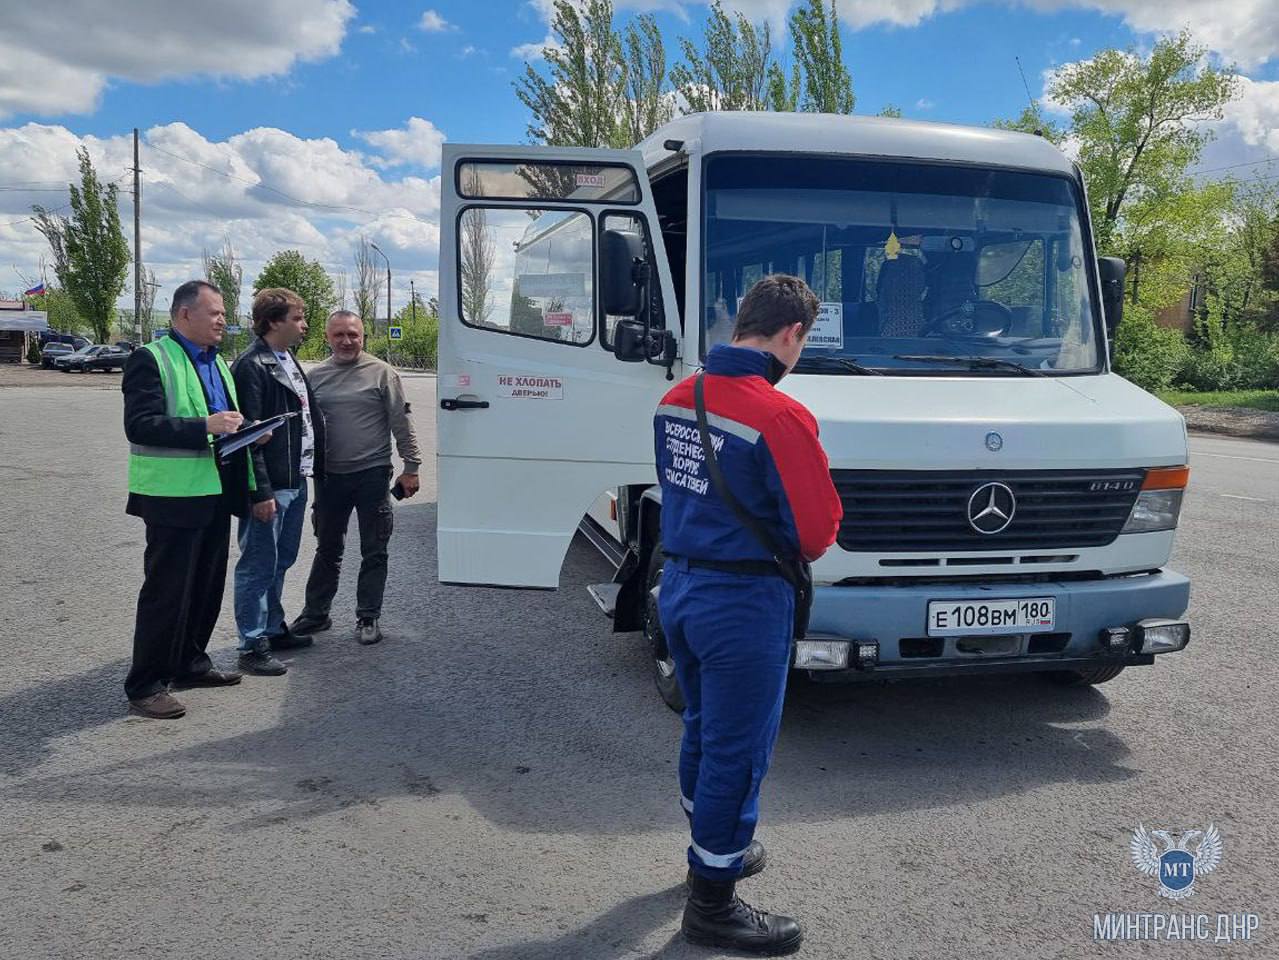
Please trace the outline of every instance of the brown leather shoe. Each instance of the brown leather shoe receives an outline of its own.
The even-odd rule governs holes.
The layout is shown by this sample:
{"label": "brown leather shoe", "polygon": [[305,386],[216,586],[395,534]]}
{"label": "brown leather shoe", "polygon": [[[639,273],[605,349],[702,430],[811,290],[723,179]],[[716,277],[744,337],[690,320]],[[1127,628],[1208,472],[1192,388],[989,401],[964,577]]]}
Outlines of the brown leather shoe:
{"label": "brown leather shoe", "polygon": [[176,678],[173,685],[177,687],[211,687],[235,685],[241,682],[242,674],[238,672],[210,669],[204,673]]}
{"label": "brown leather shoe", "polygon": [[185,706],[166,691],[161,691],[150,696],[139,699],[133,699],[129,701],[131,711],[152,719],[175,719],[183,717],[186,711]]}

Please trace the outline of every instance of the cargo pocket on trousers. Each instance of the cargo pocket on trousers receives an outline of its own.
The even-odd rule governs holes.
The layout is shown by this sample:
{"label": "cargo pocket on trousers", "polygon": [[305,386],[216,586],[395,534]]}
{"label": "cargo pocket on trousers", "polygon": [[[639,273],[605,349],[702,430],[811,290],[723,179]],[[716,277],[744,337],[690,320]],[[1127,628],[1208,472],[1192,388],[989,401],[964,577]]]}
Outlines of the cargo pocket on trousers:
{"label": "cargo pocket on trousers", "polygon": [[389,501],[378,506],[377,519],[377,532],[379,544],[384,547],[388,544],[392,534],[394,525],[394,511]]}

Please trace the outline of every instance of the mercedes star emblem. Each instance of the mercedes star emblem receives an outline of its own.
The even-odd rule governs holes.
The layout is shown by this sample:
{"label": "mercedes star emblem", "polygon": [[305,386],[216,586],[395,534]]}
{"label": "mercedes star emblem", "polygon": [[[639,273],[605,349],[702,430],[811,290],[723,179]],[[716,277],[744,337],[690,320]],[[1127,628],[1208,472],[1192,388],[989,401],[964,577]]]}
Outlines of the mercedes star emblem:
{"label": "mercedes star emblem", "polygon": [[1003,443],[1003,438],[998,432],[988,432],[985,437],[985,445],[989,451],[996,452],[1002,449]]}
{"label": "mercedes star emblem", "polygon": [[978,487],[972,494],[968,502],[968,519],[971,527],[977,532],[984,535],[998,534],[1007,528],[1012,521],[1016,507],[1016,500],[1012,491],[1007,485],[997,482],[991,482]]}

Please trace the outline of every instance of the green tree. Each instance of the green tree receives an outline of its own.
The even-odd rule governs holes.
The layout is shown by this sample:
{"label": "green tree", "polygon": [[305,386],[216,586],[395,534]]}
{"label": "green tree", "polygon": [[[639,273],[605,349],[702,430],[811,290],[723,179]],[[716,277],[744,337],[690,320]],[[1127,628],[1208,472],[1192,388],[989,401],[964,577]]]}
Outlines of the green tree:
{"label": "green tree", "polygon": [[646,14],[637,18],[628,25],[625,35],[625,93],[622,105],[626,146],[634,145],[672,118],[674,109],[673,102],[666,89],[666,54],[660,30],[653,16]]}
{"label": "green tree", "polygon": [[324,328],[329,314],[336,306],[336,296],[332,281],[320,263],[313,260],[308,261],[297,249],[278,252],[265,266],[252,285],[255,293],[269,287],[284,287],[298,294],[305,302],[308,330],[303,347],[307,355],[322,355]]}
{"label": "green tree", "polygon": [[80,315],[74,301],[66,291],[60,288],[46,286],[46,292],[42,295],[25,297],[31,309],[46,312],[49,328],[62,333],[79,334],[93,331]]}
{"label": "green tree", "polygon": [[59,283],[73,301],[79,314],[89,321],[98,343],[110,340],[115,303],[124,288],[130,256],[119,218],[117,185],[112,182],[104,186],[99,180],[85,147],[78,151],[80,185],[69,184],[71,213],[68,219],[38,206],[33,207],[36,228],[49,242]]}
{"label": "green tree", "polygon": [[353,261],[355,284],[352,291],[353,311],[365,321],[366,329],[371,329],[384,291],[385,275],[367,237],[361,236],[355,246]]}
{"label": "green tree", "polygon": [[1160,39],[1146,57],[1131,51],[1107,50],[1086,61],[1063,67],[1049,83],[1049,96],[1071,110],[1071,132],[1079,145],[1079,161],[1088,185],[1098,246],[1109,251],[1121,227],[1127,205],[1142,201],[1158,203],[1190,189],[1186,170],[1197,161],[1212,132],[1203,122],[1221,119],[1225,105],[1237,95],[1238,83],[1232,71],[1215,68],[1206,61],[1206,51],[1185,31],[1177,36]]}
{"label": "green tree", "polygon": [[700,52],[687,37],[679,40],[684,60],[671,70],[672,83],[686,105],[685,113],[721,110],[768,110],[771,101],[786,95],[784,76],[771,60],[771,38],[767,23],[758,28],[742,13],[737,13],[735,23],[724,10],[720,0],[713,1],[704,30],[704,49]]}
{"label": "green tree", "polygon": [[1066,140],[1067,132],[1064,128],[1046,115],[1038,102],[1032,102],[1015,120],[997,120],[992,124],[995,128],[1040,135],[1060,148]]}
{"label": "green tree", "polygon": [[228,239],[221,250],[211,253],[206,249],[203,253],[203,264],[206,280],[221,290],[228,324],[235,324],[239,322],[240,314],[240,300],[243,276],[243,270]]}
{"label": "green tree", "polygon": [[521,294],[517,279],[512,293],[510,313],[510,328],[512,332],[522,333],[542,338],[546,337],[547,329],[544,324],[543,311],[534,303],[532,299]]}
{"label": "green tree", "polygon": [[788,82],[786,74],[778,63],[772,62],[768,69],[768,109],[777,112],[794,112],[799,110],[799,101],[801,84],[800,69],[798,62],[792,64],[792,71]]}
{"label": "green tree", "polygon": [[894,104],[889,103],[882,108],[877,115],[879,117],[900,119],[904,116],[900,107]]}
{"label": "green tree", "polygon": [[790,18],[790,29],[797,63],[803,75],[803,97],[802,106],[805,111],[842,114],[851,114],[856,105],[851,76],[844,61],[835,0],[831,0],[829,15],[822,0],[807,0],[807,4],[796,9]]}
{"label": "green tree", "polygon": [[[578,5],[567,0],[555,0],[551,30],[559,45],[544,48],[547,77],[526,63],[524,77],[514,83],[518,99],[533,113],[526,130],[531,140],[549,145],[572,145],[594,147],[626,146],[629,132],[622,120],[627,86],[627,73],[620,39],[613,27],[613,6],[611,0],[586,0]],[[645,87],[650,81],[645,79],[638,82]]]}
{"label": "green tree", "polygon": [[438,335],[439,323],[437,314],[433,306],[433,298],[429,301],[415,293],[411,301],[405,304],[394,316],[394,325],[401,327],[401,339],[395,342],[383,337],[371,340],[369,347],[377,356],[394,361],[397,365],[418,368],[435,369],[437,365]]}
{"label": "green tree", "polygon": [[1271,257],[1279,254],[1279,184],[1263,179],[1236,184],[1230,227],[1230,251],[1237,265],[1237,280],[1223,284],[1235,292],[1233,315],[1243,322],[1263,327],[1270,327],[1279,317],[1279,283],[1267,286],[1267,267]]}
{"label": "green tree", "polygon": [[487,213],[483,208],[473,207],[464,212],[460,224],[460,293],[462,318],[473,325],[489,325],[493,305],[493,282],[492,277],[496,255],[496,244],[492,229],[488,226]]}

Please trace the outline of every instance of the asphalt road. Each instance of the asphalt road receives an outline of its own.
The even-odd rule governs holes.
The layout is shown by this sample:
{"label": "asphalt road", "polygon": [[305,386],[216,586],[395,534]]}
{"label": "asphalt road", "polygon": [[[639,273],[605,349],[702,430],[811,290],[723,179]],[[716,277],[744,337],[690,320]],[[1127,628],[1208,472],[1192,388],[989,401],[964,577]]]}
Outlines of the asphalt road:
{"label": "asphalt road", "polygon": [[[361,649],[351,639],[353,596],[349,573],[338,598],[335,630],[292,658],[286,678],[248,678],[236,689],[187,691],[184,721],[128,719],[122,689],[141,565],[143,524],[123,514],[125,483],[118,377],[7,378],[0,388],[0,958],[454,958],[532,960],[711,957],[678,938],[685,835],[674,779],[679,720],[660,704],[635,635],[611,635],[583,587],[608,573],[585,543],[573,546],[557,594],[440,587],[434,580],[434,479],[428,462],[422,495],[397,506],[383,645]],[[1194,437],[1193,476],[1174,565],[1193,578],[1195,639],[1189,649],[1095,689],[1059,690],[1031,677],[793,691],[764,799],[761,835],[772,853],[768,872],[742,885],[749,900],[795,913],[807,926],[805,958],[914,958],[1277,955],[1276,752],[1275,598],[1279,590],[1279,445]],[[1223,863],[1180,905],[1163,899],[1130,862],[1127,843],[1136,824],[1180,830],[1217,824],[1225,841]],[[1093,913],[1258,913],[1262,925],[1247,944],[1094,944]],[[432,444],[434,380],[409,379],[423,441]],[[212,650],[220,664],[234,660],[230,591]],[[311,555],[309,536],[286,598],[294,613]]]}

